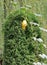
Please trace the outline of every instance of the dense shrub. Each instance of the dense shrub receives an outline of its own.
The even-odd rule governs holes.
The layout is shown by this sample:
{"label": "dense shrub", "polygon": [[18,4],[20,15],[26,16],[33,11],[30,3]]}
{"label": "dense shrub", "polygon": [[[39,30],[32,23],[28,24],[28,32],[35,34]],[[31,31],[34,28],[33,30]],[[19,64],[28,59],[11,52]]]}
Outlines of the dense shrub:
{"label": "dense shrub", "polygon": [[[11,13],[7,19],[6,18],[4,33],[4,65],[33,65],[33,62],[37,61],[41,61],[39,57],[38,58],[38,54],[43,52],[44,50],[42,44],[37,41],[35,41],[34,42],[33,37],[40,38],[41,37],[41,33],[39,27],[37,26],[32,25],[31,27],[30,22],[34,22],[38,23],[38,22],[34,14],[33,14],[24,8],[23,8],[19,10],[18,10],[13,13]],[[27,26],[25,30],[22,29],[21,24],[23,20],[26,20],[28,25]]]}

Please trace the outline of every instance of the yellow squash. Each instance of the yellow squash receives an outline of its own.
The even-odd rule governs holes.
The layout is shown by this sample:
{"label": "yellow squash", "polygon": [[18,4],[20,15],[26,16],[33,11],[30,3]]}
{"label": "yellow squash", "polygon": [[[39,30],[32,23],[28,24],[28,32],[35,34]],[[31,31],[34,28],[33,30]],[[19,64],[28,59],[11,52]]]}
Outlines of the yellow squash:
{"label": "yellow squash", "polygon": [[22,29],[25,30],[27,25],[27,21],[25,20],[23,20],[22,23]]}

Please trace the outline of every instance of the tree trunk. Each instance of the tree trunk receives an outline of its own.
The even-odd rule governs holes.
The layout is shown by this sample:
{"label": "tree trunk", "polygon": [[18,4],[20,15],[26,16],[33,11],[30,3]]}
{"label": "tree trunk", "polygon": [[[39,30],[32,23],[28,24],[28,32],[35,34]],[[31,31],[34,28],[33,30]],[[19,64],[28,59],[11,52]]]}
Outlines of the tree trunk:
{"label": "tree trunk", "polygon": [[12,3],[11,5],[11,1],[13,2],[15,0],[10,0],[9,1],[8,6],[9,6],[8,10],[9,8],[9,14],[13,8]]}
{"label": "tree trunk", "polygon": [[23,0],[18,0],[20,7],[24,6],[23,5]]}
{"label": "tree trunk", "polygon": [[6,0],[4,0],[4,18],[6,18],[6,6],[5,3],[6,5]]}

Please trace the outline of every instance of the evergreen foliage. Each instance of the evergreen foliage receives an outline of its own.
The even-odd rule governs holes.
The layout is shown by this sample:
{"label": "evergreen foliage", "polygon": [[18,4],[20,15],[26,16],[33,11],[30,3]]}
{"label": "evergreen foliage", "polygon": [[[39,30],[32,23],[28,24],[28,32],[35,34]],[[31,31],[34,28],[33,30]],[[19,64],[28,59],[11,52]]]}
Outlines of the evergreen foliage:
{"label": "evergreen foliage", "polygon": [[[41,38],[41,34],[40,30],[38,26],[30,25],[30,22],[34,22],[38,23],[38,20],[37,20],[35,15],[30,12],[31,11],[24,9],[26,8],[20,8],[22,9],[18,10],[15,12],[9,15],[10,16],[6,19],[4,33],[4,65],[33,65],[33,62],[37,61],[35,62],[39,61],[42,62],[43,60],[37,55],[44,52],[44,48],[42,44],[43,43],[37,42],[39,41],[35,41],[34,42],[33,37],[40,38]],[[26,20],[28,25],[27,26],[25,30],[22,29],[21,24],[23,20]]]}

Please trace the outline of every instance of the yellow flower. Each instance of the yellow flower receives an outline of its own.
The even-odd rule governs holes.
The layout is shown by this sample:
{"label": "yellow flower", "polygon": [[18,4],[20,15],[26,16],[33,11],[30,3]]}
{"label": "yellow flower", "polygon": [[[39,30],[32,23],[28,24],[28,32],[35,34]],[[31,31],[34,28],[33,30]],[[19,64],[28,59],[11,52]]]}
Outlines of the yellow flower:
{"label": "yellow flower", "polygon": [[25,30],[27,25],[27,21],[25,20],[23,20],[22,23],[22,29]]}

